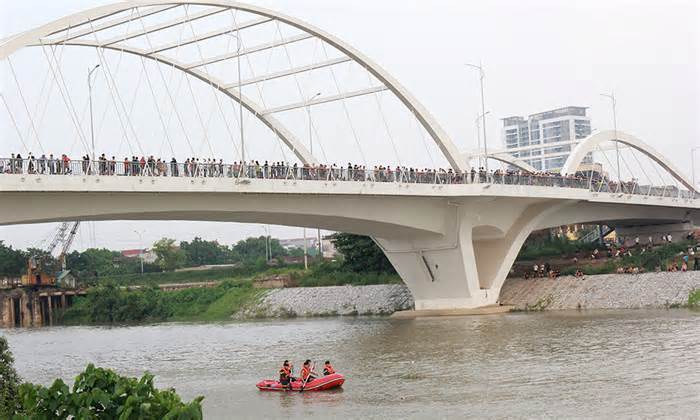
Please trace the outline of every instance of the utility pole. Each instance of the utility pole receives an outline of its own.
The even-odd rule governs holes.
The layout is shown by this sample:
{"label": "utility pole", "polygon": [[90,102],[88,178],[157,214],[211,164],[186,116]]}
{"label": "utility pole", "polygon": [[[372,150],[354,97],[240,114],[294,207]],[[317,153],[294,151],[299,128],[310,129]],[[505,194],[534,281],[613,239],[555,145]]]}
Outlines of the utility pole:
{"label": "utility pole", "polygon": [[[692,186],[694,190],[697,190],[698,185],[696,182],[696,173],[695,158],[695,154],[699,149],[700,151],[700,147],[693,147],[695,148],[691,148],[691,156]],[[695,191],[691,191],[692,194]]]}
{"label": "utility pole", "polygon": [[[490,111],[486,111],[485,113],[477,115],[476,121],[477,131],[477,139],[479,146],[480,144],[480,120],[490,113]],[[481,154],[479,154],[479,166],[482,167],[481,162]],[[488,158],[485,154],[484,159],[484,165],[486,165],[486,160],[487,162]]]}
{"label": "utility pole", "polygon": [[100,64],[96,64],[92,69],[88,69],[88,75],[87,80],[88,84],[89,100],[90,125],[91,135],[92,157],[92,161],[94,166],[95,158],[95,149],[94,126],[93,112],[92,89],[92,75],[100,66]]}
{"label": "utility pole", "polygon": [[468,63],[465,65],[479,70],[480,80],[481,99],[482,119],[483,138],[484,144],[484,158],[485,162],[484,166],[486,171],[488,172],[488,151],[487,144],[486,121],[485,101],[484,96],[484,83],[485,73],[482,64],[477,65]]}
{"label": "utility pole", "polygon": [[244,134],[243,111],[242,77],[241,72],[241,41],[239,37],[238,33],[229,33],[230,36],[235,38],[237,43],[236,53],[237,59],[238,86],[239,106],[239,124],[240,128],[241,148],[241,153],[242,166],[245,168],[246,163],[245,152]]}
{"label": "utility pole", "polygon": [[304,269],[308,271],[308,256],[307,241],[306,228],[303,228],[303,241],[304,261]]}
{"label": "utility pole", "polygon": [[617,140],[617,129],[616,106],[616,99],[613,91],[609,94],[602,93],[601,95],[611,100],[612,105],[614,129],[615,145],[617,164],[618,185],[621,181],[620,157],[619,148],[619,143]]}
{"label": "utility pole", "polygon": [[140,262],[141,274],[143,277],[144,271],[144,260],[143,255],[145,250],[143,249],[143,245],[142,232],[141,232],[134,230],[134,231],[139,237],[139,252]]}
{"label": "utility pole", "polygon": [[[313,128],[311,112],[311,101],[320,96],[322,92],[317,92],[317,93],[308,98],[306,102],[306,106],[309,125],[309,138],[310,152],[313,156]],[[321,233],[320,228],[317,228],[317,232],[319,252],[319,256],[322,261],[322,257],[323,259],[321,240]],[[305,268],[307,267],[306,258],[306,251],[305,254]],[[306,238],[306,231],[304,228],[304,237]],[[306,239],[305,240],[305,251],[306,249]]]}

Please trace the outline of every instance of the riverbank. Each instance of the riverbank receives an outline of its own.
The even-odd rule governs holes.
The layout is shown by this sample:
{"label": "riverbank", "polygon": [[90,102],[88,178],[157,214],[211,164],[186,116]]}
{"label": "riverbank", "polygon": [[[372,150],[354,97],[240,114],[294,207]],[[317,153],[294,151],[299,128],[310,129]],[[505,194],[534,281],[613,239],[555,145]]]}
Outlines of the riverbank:
{"label": "riverbank", "polygon": [[[402,284],[387,284],[360,286],[299,287],[276,289],[254,289],[250,281],[227,281],[205,288],[193,288],[174,290],[151,287],[128,290],[108,286],[91,289],[85,297],[76,298],[76,303],[57,318],[59,323],[76,325],[181,321],[215,321],[231,319],[243,320],[248,319],[371,315],[389,315],[414,308],[414,300],[408,288]],[[579,278],[568,276],[551,279],[508,279],[500,295],[500,304],[512,306],[516,310],[614,309],[663,308],[685,306],[692,291],[700,289],[700,272],[595,275]]]}
{"label": "riverbank", "polygon": [[402,284],[389,284],[385,285],[353,286],[303,287],[268,290],[256,303],[249,305],[234,315],[235,319],[262,318],[333,316],[376,315],[390,315],[397,311],[413,309],[414,305],[413,297],[407,287]]}
{"label": "riverbank", "polygon": [[555,310],[578,309],[647,309],[685,306],[688,302],[689,294],[694,290],[700,289],[700,270],[689,272],[667,272],[636,274],[617,274],[589,275],[582,278],[567,276],[551,279],[542,278],[532,279],[510,279],[505,283],[500,296],[500,303],[514,306],[517,310]]}
{"label": "riverbank", "polygon": [[[500,304],[513,306],[515,310],[617,309],[658,309],[685,306],[692,291],[700,288],[700,272],[670,273],[663,272],[633,275],[627,274],[594,275],[581,278],[566,276],[553,279],[507,279],[501,293]],[[413,309],[414,303],[408,287],[401,285],[375,285],[371,286],[347,286],[275,289],[266,292],[259,300],[234,315],[234,319],[262,318],[363,315],[389,315],[395,312]]]}

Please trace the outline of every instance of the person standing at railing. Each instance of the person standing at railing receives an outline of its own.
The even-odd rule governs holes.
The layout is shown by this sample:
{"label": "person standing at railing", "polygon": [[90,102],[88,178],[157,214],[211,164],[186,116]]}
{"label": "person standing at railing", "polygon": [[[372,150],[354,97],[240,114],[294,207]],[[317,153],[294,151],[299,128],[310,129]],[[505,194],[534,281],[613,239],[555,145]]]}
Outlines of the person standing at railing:
{"label": "person standing at railing", "polygon": [[178,165],[177,161],[175,157],[174,156],[171,160],[170,165],[170,176],[177,177],[179,177]]}
{"label": "person standing at railing", "polygon": [[56,161],[53,155],[54,154],[50,154],[48,160],[48,165],[49,173],[50,175],[54,175],[56,172]]}
{"label": "person standing at railing", "polygon": [[16,154],[18,155],[13,155],[12,164],[13,169],[12,172],[16,174],[21,174],[23,171],[23,158],[22,158],[20,153]]}
{"label": "person standing at railing", "polygon": [[45,174],[46,170],[46,163],[47,159],[45,155],[46,154],[42,154],[40,158],[38,160],[38,170],[41,175]]}

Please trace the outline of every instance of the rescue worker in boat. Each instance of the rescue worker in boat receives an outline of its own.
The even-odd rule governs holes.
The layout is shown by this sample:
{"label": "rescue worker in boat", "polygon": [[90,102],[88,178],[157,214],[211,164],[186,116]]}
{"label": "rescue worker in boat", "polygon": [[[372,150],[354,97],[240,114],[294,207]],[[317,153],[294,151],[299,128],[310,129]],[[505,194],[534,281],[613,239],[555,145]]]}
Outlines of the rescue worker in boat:
{"label": "rescue worker in boat", "polygon": [[324,366],[323,372],[324,376],[327,376],[336,373],[333,367],[330,362],[329,360],[325,361]]}
{"label": "rescue worker in boat", "polygon": [[280,384],[287,386],[291,388],[292,384],[296,379],[292,377],[292,366],[288,360],[285,360],[281,369],[279,370],[280,378],[279,380]]}
{"label": "rescue worker in boat", "polygon": [[311,366],[311,361],[312,360],[308,359],[304,362],[301,372],[301,380],[306,382],[307,383],[313,381],[319,375],[315,372],[314,372]]}

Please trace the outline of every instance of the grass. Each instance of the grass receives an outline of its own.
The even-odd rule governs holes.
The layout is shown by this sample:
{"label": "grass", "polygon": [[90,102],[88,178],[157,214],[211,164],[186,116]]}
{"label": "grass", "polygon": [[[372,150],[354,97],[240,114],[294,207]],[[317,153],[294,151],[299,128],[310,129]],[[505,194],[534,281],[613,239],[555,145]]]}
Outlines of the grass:
{"label": "grass", "polygon": [[[147,274],[143,276],[123,276],[116,278],[105,278],[89,289],[86,297],[77,297],[74,305],[63,312],[60,316],[64,324],[125,324],[147,322],[180,321],[213,321],[224,320],[259,301],[267,291],[253,288],[252,283],[255,278],[277,275],[291,275],[302,287],[401,283],[400,277],[395,274],[371,273],[358,273],[343,271],[338,263],[326,263],[313,266],[306,272],[298,266],[271,268],[252,274],[244,269],[218,269],[203,271]],[[220,281],[215,287],[165,291],[158,288],[159,284],[204,282],[207,281]],[[143,286],[139,289],[129,291],[125,286]]]}
{"label": "grass", "polygon": [[113,284],[121,286],[148,286],[153,285],[204,282],[247,277],[256,274],[251,269],[239,268],[227,268],[223,269],[214,269],[198,271],[172,272],[168,272],[137,274],[114,276],[106,276],[96,279],[88,279],[84,282],[89,285],[94,286]]}
{"label": "grass", "polygon": [[687,307],[694,309],[700,309],[700,289],[694,289],[689,294]]}

